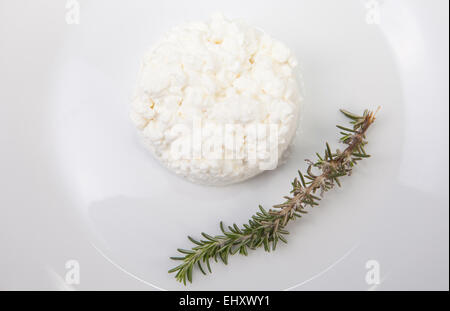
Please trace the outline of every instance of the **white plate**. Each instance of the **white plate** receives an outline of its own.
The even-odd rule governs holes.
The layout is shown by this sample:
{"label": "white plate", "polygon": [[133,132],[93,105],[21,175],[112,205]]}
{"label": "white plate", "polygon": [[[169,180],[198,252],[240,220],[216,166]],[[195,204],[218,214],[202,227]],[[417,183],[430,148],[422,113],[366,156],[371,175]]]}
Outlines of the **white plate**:
{"label": "white plate", "polygon": [[[178,247],[189,248],[188,235],[199,236],[200,232],[219,233],[218,220],[240,224],[247,221],[259,204],[270,207],[288,192],[297,168],[305,168],[304,159],[323,149],[325,140],[338,147],[336,125],[346,122],[337,109],[344,108],[357,112],[382,105],[377,121],[369,133],[367,151],[374,156],[356,168],[352,177],[343,180],[343,188],[328,192],[320,207],[290,226],[289,244],[268,255],[261,250],[252,252],[248,257],[234,256],[229,265],[215,264],[211,275],[205,276],[196,270],[191,290],[374,289],[448,289],[448,3],[444,1],[244,1],[80,1],[80,23],[69,25],[64,21],[68,9],[49,0],[38,4],[8,3],[0,12],[0,36],[4,43],[1,82],[8,85],[1,99],[4,146],[2,152],[3,212],[1,246],[8,254],[0,268],[8,277],[0,279],[0,286],[7,288],[144,289],[185,289],[166,272],[176,263],[169,260]],[[205,20],[214,11],[221,11],[229,18],[242,18],[286,43],[300,60],[304,80],[305,106],[301,129],[287,164],[240,184],[224,187],[208,187],[192,184],[174,175],[158,164],[140,145],[128,116],[129,102],[141,58],[147,48],[171,27],[190,20]],[[67,284],[64,279],[71,266],[64,267],[67,260],[76,260],[80,266],[81,284]],[[381,284],[377,286],[366,282],[373,259],[379,264]]]}

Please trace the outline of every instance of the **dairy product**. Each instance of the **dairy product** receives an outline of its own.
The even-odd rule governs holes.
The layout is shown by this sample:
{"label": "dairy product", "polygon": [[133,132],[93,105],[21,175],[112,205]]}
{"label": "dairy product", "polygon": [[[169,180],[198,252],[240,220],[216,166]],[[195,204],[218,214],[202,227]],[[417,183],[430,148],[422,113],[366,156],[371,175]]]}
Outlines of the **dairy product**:
{"label": "dairy product", "polygon": [[273,169],[292,140],[297,127],[301,98],[294,72],[297,62],[289,49],[282,43],[241,21],[229,21],[219,14],[215,14],[208,23],[198,22],[187,24],[173,29],[145,55],[137,82],[130,115],[145,145],[166,167],[194,182],[212,185],[221,185],[242,181],[268,169]]}

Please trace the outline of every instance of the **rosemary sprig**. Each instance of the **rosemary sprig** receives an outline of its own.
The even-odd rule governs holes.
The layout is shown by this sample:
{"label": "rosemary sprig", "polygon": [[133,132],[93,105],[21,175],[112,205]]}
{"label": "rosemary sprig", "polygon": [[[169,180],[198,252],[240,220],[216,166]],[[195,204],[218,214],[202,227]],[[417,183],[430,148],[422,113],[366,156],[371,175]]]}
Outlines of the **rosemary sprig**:
{"label": "rosemary sprig", "polygon": [[[307,212],[305,208],[317,206],[325,192],[331,189],[336,185],[341,186],[339,178],[343,176],[350,175],[353,167],[359,161],[370,156],[364,151],[366,132],[375,119],[376,112],[366,110],[361,117],[344,110],[340,111],[351,120],[352,128],[337,126],[340,130],[341,136],[340,141],[347,145],[344,151],[337,150],[333,153],[328,143],[322,157],[318,152],[316,161],[305,160],[309,163],[305,174],[298,171],[299,176],[294,179],[290,195],[284,197],[285,202],[273,206],[268,212],[260,205],[259,210],[247,223],[239,227],[235,224],[227,227],[220,221],[221,235],[211,236],[205,233],[201,233],[204,239],[197,240],[191,237],[187,238],[195,245],[190,249],[177,249],[183,255],[179,257],[170,257],[171,259],[181,261],[181,264],[170,270],[170,274],[176,272],[175,278],[186,285],[186,281],[192,282],[193,271],[196,265],[202,273],[206,275],[205,268],[211,273],[210,261],[214,259],[217,263],[218,259],[227,265],[229,256],[237,253],[248,255],[248,249],[255,249],[262,246],[267,251],[275,250],[279,241],[287,243],[286,235],[290,233],[284,229],[290,221],[300,217]],[[315,192],[320,192],[318,197]],[[320,174],[313,172],[317,170]]]}

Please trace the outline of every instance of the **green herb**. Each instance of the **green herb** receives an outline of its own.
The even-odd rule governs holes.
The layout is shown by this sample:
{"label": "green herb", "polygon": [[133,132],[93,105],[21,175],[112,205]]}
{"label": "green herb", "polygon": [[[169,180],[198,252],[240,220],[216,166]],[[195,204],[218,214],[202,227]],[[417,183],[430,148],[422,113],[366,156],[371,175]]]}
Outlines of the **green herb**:
{"label": "green herb", "polygon": [[263,247],[267,251],[275,250],[279,241],[287,243],[286,235],[290,233],[284,229],[290,221],[300,217],[307,212],[305,208],[317,206],[325,192],[331,189],[336,185],[341,186],[339,178],[351,174],[352,168],[359,161],[370,156],[364,151],[366,132],[374,121],[376,113],[366,110],[361,117],[344,110],[340,111],[349,118],[353,128],[337,126],[340,130],[341,136],[340,141],[347,145],[343,151],[337,150],[333,153],[328,143],[322,157],[318,152],[316,161],[305,160],[309,163],[305,174],[298,171],[298,176],[293,180],[290,195],[284,197],[285,201],[281,204],[275,205],[268,212],[261,206],[248,222],[239,227],[235,224],[227,227],[220,221],[221,235],[211,236],[205,233],[201,233],[202,239],[187,238],[195,245],[190,249],[177,249],[183,256],[170,258],[182,262],[168,273],[176,273],[175,278],[186,285],[186,281],[192,282],[192,277],[195,266],[205,275],[207,271],[211,272],[211,260],[219,261],[228,264],[228,257],[237,253],[244,255],[248,255],[248,250]]}

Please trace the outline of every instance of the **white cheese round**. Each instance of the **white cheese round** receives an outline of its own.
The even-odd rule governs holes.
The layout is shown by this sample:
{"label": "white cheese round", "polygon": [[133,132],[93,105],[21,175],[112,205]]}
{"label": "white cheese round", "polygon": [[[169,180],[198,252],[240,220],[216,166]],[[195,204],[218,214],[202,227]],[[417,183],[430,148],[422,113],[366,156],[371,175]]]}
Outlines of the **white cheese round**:
{"label": "white cheese round", "polygon": [[130,115],[145,144],[166,167],[194,182],[211,185],[221,185],[239,182],[275,167],[292,140],[297,128],[301,98],[294,72],[297,62],[289,49],[282,43],[240,21],[228,21],[221,15],[214,15],[209,23],[197,22],[174,28],[145,56],[140,72]]}

